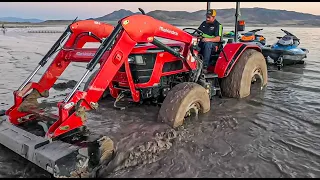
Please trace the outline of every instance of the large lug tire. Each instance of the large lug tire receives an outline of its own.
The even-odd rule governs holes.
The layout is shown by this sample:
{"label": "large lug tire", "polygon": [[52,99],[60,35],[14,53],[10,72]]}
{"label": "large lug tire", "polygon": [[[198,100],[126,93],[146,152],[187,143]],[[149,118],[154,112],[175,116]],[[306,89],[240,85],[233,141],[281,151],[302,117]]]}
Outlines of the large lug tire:
{"label": "large lug tire", "polygon": [[[90,83],[94,77],[95,77],[98,72],[98,70],[95,71],[95,72],[91,74],[91,75],[88,79],[84,86],[83,90],[86,91],[87,91],[88,88]],[[101,99],[106,98],[109,94],[109,88],[107,88],[103,94],[101,98]]]}
{"label": "large lug tire", "polygon": [[173,128],[176,128],[182,125],[184,121],[186,115],[191,115],[191,114],[196,116],[201,113],[207,113],[210,109],[210,100],[208,92],[205,88],[198,84],[189,82],[185,82],[177,85],[172,88],[168,93],[166,97],[163,102],[158,115],[158,121],[165,123],[169,125]]}
{"label": "large lug tire", "polygon": [[253,49],[246,49],[236,63],[228,76],[222,79],[221,80],[221,92],[223,96],[234,98],[244,98],[250,95],[251,85],[254,80],[260,79],[261,84],[260,91],[267,85],[268,78],[266,61],[263,55],[259,52]]}

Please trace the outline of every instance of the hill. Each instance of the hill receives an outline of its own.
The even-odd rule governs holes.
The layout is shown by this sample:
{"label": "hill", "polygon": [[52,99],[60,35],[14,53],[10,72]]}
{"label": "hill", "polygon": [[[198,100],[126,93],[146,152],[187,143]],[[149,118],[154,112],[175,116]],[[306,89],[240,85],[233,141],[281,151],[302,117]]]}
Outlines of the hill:
{"label": "hill", "polygon": [[[258,25],[261,26],[279,26],[277,25],[286,26],[320,26],[320,16],[292,11],[280,10],[269,9],[261,8],[241,8],[241,15],[240,19],[245,20],[247,25],[250,26]],[[156,10],[146,13],[149,15],[157,19],[176,25],[183,26],[199,25],[205,18],[205,14],[206,10],[200,10],[195,12],[179,11],[172,11]],[[137,12],[133,12],[128,10],[120,9],[104,16],[95,18],[89,18],[95,20],[107,22],[113,22],[113,23],[126,16],[134,14],[137,14]],[[235,16],[235,11],[234,7],[229,9],[217,9],[217,18],[220,22],[226,26],[233,25]]]}
{"label": "hill", "polygon": [[128,10],[123,9],[119,9],[121,10],[115,11],[113,12],[104,16],[96,18],[88,18],[91,19],[99,21],[116,21],[124,17],[129,16],[134,14],[138,14],[139,13],[134,13]]}

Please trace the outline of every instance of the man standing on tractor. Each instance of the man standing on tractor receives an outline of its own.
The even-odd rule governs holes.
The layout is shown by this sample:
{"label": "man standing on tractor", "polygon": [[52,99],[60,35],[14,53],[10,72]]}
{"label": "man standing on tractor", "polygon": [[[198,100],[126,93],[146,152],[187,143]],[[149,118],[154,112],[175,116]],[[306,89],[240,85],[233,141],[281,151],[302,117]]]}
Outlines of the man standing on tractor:
{"label": "man standing on tractor", "polygon": [[206,21],[202,22],[198,29],[202,31],[203,33],[203,37],[200,43],[199,42],[199,46],[201,49],[201,54],[203,55],[204,67],[203,65],[204,73],[207,73],[207,67],[209,66],[210,62],[210,58],[212,53],[217,52],[219,43],[222,39],[222,35],[223,27],[216,19],[216,10],[212,9],[211,9],[207,11],[206,16]]}

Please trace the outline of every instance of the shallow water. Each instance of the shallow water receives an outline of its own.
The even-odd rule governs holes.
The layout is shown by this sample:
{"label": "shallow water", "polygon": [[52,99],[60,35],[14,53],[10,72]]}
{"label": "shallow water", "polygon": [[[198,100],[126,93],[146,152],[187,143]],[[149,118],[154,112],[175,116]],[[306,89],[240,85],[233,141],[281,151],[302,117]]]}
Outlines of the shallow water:
{"label": "shallow water", "polygon": [[[320,177],[320,132],[319,107],[320,72],[318,43],[320,39],[318,28],[291,28],[286,29],[301,38],[301,47],[307,48],[310,52],[305,65],[298,65],[284,68],[280,71],[270,71],[267,89],[257,96],[241,100],[213,98],[211,111],[201,117],[198,122],[188,122],[184,127],[177,131],[178,136],[174,141],[170,149],[160,153],[156,162],[144,165],[121,169],[111,174],[101,174],[110,177],[265,177]],[[5,35],[0,34],[0,92],[0,109],[9,108],[13,102],[12,92],[18,88],[57,39],[60,34],[33,34],[25,33],[30,29],[8,29]],[[149,106],[137,107],[130,108],[125,111],[114,110],[107,100],[100,103],[100,108],[97,112],[89,114],[90,120],[88,126],[96,132],[110,134],[116,139],[124,144],[129,143],[140,143],[146,138],[152,139],[152,132],[169,127],[155,123],[158,108]],[[0,177],[50,177],[47,173],[0,145]],[[70,80],[79,80],[85,71],[85,64],[71,64],[57,83],[66,82]],[[266,28],[261,32],[267,37],[267,43],[271,44],[276,41],[276,36],[283,35],[279,28],[271,28]],[[51,89],[47,102],[56,102],[64,98],[71,89],[62,90]],[[35,80],[39,79],[46,68],[42,68],[36,76]],[[247,31],[253,28],[247,27]],[[232,30],[230,27],[224,30]],[[130,137],[130,140],[123,137]]]}

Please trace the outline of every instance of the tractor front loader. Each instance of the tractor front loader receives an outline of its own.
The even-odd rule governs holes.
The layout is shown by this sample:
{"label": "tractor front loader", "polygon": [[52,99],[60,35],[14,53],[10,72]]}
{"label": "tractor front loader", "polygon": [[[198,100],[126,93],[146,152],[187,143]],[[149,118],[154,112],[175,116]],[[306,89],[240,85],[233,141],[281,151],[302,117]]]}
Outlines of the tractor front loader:
{"label": "tractor front loader", "polygon": [[[133,103],[141,103],[145,101],[151,101],[161,105],[158,117],[159,122],[163,122],[175,128],[183,124],[185,117],[208,112],[210,108],[210,99],[220,87],[216,80],[222,80],[222,88],[231,83],[232,90],[226,89],[225,92],[234,92],[230,97],[244,97],[248,95],[252,80],[258,74],[262,78],[261,86],[266,86],[266,70],[258,47],[237,43],[225,45],[226,51],[221,52],[214,68],[217,73],[205,76],[202,72],[202,61],[197,49],[198,38],[192,34],[146,15],[133,15],[121,19],[115,27],[99,22],[90,20],[74,22],[66,30],[34,71],[14,94],[14,105],[5,112],[6,118],[0,124],[0,143],[57,177],[71,177],[80,176],[85,177],[84,172],[91,172],[102,164],[109,163],[116,154],[111,137],[92,134],[86,126],[86,111],[97,109],[99,101],[106,91],[116,100],[122,97],[127,97]],[[67,97],[57,104],[58,108],[57,114],[46,114],[38,107],[37,98],[49,96],[48,91],[71,62],[88,62],[85,72]],[[45,123],[48,127],[43,136],[34,134],[24,129],[21,125],[35,121]],[[30,81],[39,69],[47,63],[48,57],[59,51],[59,52],[38,83]],[[100,67],[89,80],[84,90],[78,90],[81,84],[99,62]],[[98,49],[82,49],[85,42],[102,42]],[[174,43],[162,43],[157,37],[177,41]],[[62,48],[60,44],[69,36]]]}

